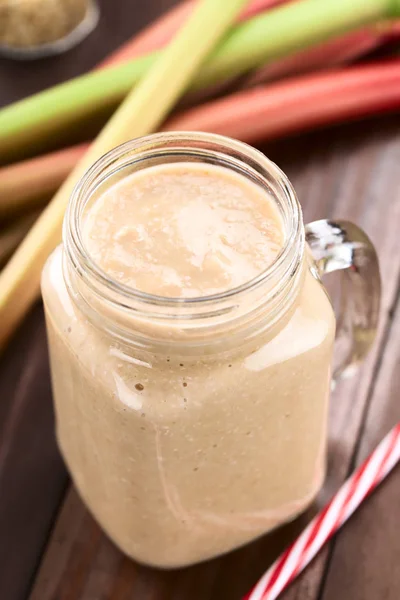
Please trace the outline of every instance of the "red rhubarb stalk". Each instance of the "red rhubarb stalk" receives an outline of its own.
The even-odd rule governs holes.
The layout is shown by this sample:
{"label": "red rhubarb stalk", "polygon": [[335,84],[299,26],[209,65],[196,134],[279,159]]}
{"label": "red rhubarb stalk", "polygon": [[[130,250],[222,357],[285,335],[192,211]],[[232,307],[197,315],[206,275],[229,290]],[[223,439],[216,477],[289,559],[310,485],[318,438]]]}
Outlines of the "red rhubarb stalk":
{"label": "red rhubarb stalk", "polygon": [[266,140],[338,122],[352,120],[376,113],[400,110],[400,59],[377,63],[360,65],[326,73],[303,76],[266,86],[239,92],[196,108],[191,109],[168,120],[162,130],[197,130],[218,133],[253,143],[260,140]]}

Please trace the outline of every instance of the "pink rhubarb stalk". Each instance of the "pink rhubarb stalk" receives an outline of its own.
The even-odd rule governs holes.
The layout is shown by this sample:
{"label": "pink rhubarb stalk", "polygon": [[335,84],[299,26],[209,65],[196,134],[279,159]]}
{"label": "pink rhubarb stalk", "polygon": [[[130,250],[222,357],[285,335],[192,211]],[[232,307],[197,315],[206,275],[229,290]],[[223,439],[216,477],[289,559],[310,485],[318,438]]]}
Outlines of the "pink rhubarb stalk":
{"label": "pink rhubarb stalk", "polygon": [[270,85],[243,91],[189,110],[168,120],[162,130],[197,130],[217,133],[233,137],[252,143],[262,140],[267,140],[334,123],[351,120],[378,113],[400,109],[400,59],[376,63],[359,65],[326,73],[303,76]]}
{"label": "pink rhubarb stalk", "polygon": [[61,184],[86,150],[87,145],[72,147],[18,163],[6,167],[0,168],[0,217],[6,217],[23,210],[38,203],[38,201],[51,195]]}

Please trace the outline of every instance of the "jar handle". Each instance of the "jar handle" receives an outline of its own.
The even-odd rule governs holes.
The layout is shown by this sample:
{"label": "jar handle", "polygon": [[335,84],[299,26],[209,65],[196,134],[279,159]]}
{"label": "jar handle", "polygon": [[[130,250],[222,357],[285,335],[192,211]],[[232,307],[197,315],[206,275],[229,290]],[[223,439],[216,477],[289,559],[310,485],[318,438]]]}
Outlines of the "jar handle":
{"label": "jar handle", "polygon": [[378,258],[374,247],[364,231],[352,223],[345,221],[318,220],[305,226],[306,240],[311,250],[319,276],[342,269],[340,296],[340,306],[337,321],[335,356],[333,370],[333,383],[341,378],[353,374],[356,366],[367,354],[376,336],[381,296],[381,284]]}

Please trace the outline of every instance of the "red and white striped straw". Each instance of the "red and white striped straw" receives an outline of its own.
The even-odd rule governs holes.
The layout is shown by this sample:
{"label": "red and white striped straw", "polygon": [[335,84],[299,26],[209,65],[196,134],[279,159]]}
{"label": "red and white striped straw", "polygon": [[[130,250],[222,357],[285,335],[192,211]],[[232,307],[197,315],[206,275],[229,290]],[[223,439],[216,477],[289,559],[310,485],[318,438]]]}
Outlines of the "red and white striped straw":
{"label": "red and white striped straw", "polygon": [[244,600],[275,600],[280,594],[310,562],[322,547],[350,517],[368,495],[375,489],[394,467],[400,459],[400,423],[398,423],[381,442],[365,461],[343,485],[331,500],[311,522],[303,532],[272,565]]}

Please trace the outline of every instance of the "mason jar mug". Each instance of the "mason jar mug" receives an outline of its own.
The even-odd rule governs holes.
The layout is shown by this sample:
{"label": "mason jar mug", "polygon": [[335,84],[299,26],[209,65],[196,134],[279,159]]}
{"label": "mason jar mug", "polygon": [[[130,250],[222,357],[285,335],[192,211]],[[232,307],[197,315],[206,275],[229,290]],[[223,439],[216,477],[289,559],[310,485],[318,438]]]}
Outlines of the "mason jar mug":
{"label": "mason jar mug", "polygon": [[[336,328],[341,341],[340,359],[334,367],[333,378],[347,372],[364,357],[374,338],[379,310],[380,284],[377,257],[368,237],[357,226],[341,221],[319,221],[304,227],[300,207],[290,182],[279,168],[258,151],[242,143],[216,135],[195,133],[166,133],[137,139],[111,151],[92,166],[74,189],[64,221],[63,242],[48,259],[42,278],[59,446],[79,492],[92,513],[114,542],[128,555],[144,563],[164,567],[184,566],[224,553],[294,518],[312,502],[324,480],[326,451],[328,401],[332,380],[332,359]],[[271,266],[237,288],[208,296],[184,298],[162,297],[129,287],[107,276],[89,253],[82,235],[82,224],[91,205],[100,194],[130,174],[148,167],[183,161],[224,166],[252,181],[274,200],[284,225],[284,245]],[[337,328],[332,305],[320,279],[324,274],[342,269],[342,309]]]}

